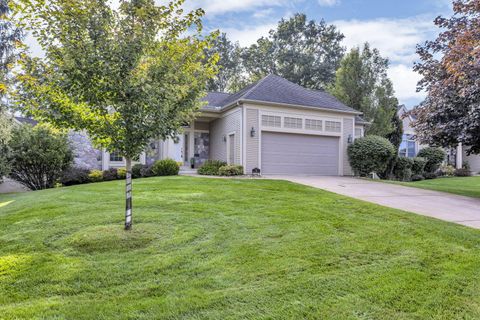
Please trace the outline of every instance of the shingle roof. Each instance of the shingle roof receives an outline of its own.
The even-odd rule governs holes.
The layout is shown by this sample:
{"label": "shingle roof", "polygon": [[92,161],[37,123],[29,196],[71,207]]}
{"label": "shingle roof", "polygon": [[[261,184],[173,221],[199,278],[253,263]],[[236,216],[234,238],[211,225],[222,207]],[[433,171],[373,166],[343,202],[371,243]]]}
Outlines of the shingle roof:
{"label": "shingle roof", "polygon": [[275,75],[271,74],[257,82],[250,85],[234,94],[228,95],[224,94],[224,100],[220,100],[218,93],[210,94],[205,97],[209,103],[207,110],[211,105],[215,105],[221,109],[225,108],[238,101],[252,101],[267,102],[283,104],[335,110],[345,112],[359,113],[358,111],[347,106],[331,95],[323,91],[308,89]]}

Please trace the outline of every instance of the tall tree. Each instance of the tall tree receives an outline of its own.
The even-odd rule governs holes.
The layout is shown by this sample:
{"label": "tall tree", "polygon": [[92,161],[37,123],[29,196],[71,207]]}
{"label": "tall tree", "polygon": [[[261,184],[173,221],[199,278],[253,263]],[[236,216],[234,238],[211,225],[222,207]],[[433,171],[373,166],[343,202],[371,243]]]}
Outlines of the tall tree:
{"label": "tall tree", "polygon": [[418,136],[423,143],[447,147],[463,143],[467,148],[468,153],[480,153],[480,0],[458,0],[453,3],[454,14],[451,18],[437,17],[434,24],[445,30],[433,41],[428,41],[423,45],[417,47],[417,52],[420,56],[421,62],[415,65],[414,69],[424,77],[419,83],[418,87],[427,91],[427,98],[414,111],[417,117],[414,126]]}
{"label": "tall tree", "polygon": [[221,33],[217,38],[213,40],[212,46],[206,49],[206,60],[218,54],[218,72],[216,76],[208,81],[207,88],[208,91],[228,92],[234,92],[239,90],[246,85],[245,74],[242,61],[242,49],[237,41],[235,44],[230,41],[225,33]]}
{"label": "tall tree", "polygon": [[322,89],[334,81],[336,70],[344,53],[344,49],[341,44],[344,37],[333,25],[327,25],[323,19],[318,23],[312,20],[308,21],[305,14],[295,14],[291,19],[282,19],[279,23],[276,30],[271,30],[269,36],[260,38],[257,42],[245,50],[243,57],[246,70],[251,78],[255,80],[264,76],[269,73],[274,73],[302,86],[314,89]]}
{"label": "tall tree", "polygon": [[59,128],[86,130],[96,145],[106,148],[109,152],[118,152],[125,158],[127,166],[125,228],[130,229],[132,225],[132,197],[131,164],[145,148],[151,139],[172,137],[176,135],[183,124],[192,120],[200,106],[207,81],[216,74],[216,55],[206,61],[204,52],[214,36],[201,37],[201,9],[186,13],[181,10],[183,0],[175,0],[164,6],[155,5],[154,0],[141,0],[121,1],[118,9],[113,9],[107,0],[63,0],[37,1],[23,0],[21,8],[22,15],[45,52],[45,59],[25,58],[20,79],[22,87],[18,97],[24,111]]}
{"label": "tall tree", "polygon": [[21,29],[16,26],[12,20],[11,15],[10,1],[6,0],[0,0],[0,183],[3,176],[8,173],[8,165],[6,156],[8,149],[8,144],[11,134],[12,120],[7,111],[7,105],[6,101],[8,89],[11,84],[11,76],[10,72],[17,57],[18,57],[20,44],[23,37]]}
{"label": "tall tree", "polygon": [[387,74],[389,60],[382,57],[377,49],[371,49],[368,43],[365,43],[362,49],[358,48],[354,48],[343,58],[337,71],[335,83],[328,89],[332,94],[347,105],[362,112],[365,119],[371,123],[366,132],[368,134],[373,134],[387,137],[394,129],[392,122],[392,118],[397,111],[398,101],[395,96],[392,83]]}

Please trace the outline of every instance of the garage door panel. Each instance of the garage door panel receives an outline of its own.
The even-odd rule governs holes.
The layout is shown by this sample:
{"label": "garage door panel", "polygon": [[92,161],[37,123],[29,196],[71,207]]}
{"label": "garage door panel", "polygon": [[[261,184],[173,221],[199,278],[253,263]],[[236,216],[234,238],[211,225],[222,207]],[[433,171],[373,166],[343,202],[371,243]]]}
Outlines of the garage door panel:
{"label": "garage door panel", "polygon": [[265,174],[299,174],[322,175],[338,175],[338,170],[339,138],[335,137],[331,137],[282,133],[262,132],[262,172]]}

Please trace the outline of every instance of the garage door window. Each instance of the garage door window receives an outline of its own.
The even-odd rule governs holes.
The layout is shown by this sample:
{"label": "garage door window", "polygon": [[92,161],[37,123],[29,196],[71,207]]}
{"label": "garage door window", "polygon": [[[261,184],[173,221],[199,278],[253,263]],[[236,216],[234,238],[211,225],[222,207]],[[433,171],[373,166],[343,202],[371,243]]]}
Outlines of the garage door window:
{"label": "garage door window", "polygon": [[285,117],[284,120],[284,127],[289,128],[296,128],[301,129],[302,127],[302,120],[301,118]]}
{"label": "garage door window", "polygon": [[329,132],[341,132],[341,124],[340,122],[330,121],[326,121],[325,124],[325,130]]}
{"label": "garage door window", "polygon": [[263,126],[272,127],[281,127],[281,118],[282,117],[278,116],[262,115],[262,124]]}
{"label": "garage door window", "polygon": [[305,128],[309,130],[314,130],[321,131],[322,129],[322,122],[321,120],[307,119],[305,121]]}

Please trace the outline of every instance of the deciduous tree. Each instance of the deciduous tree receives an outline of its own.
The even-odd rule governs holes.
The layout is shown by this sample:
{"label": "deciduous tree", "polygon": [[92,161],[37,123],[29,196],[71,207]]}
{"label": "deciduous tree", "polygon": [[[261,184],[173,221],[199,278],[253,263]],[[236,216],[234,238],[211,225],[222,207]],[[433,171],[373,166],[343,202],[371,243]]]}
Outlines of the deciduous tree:
{"label": "deciduous tree", "polygon": [[334,81],[336,71],[344,53],[344,49],[341,44],[344,37],[333,25],[328,25],[323,19],[318,23],[312,20],[308,21],[305,14],[295,14],[292,18],[280,20],[276,29],[270,31],[269,37],[262,37],[253,45],[246,49],[243,57],[246,69],[252,79],[256,80],[270,73],[276,74],[305,87],[315,89],[322,89]]}
{"label": "deciduous tree", "polygon": [[365,119],[372,123],[367,129],[366,133],[387,137],[394,129],[392,122],[392,117],[396,113],[398,102],[394,94],[393,86],[391,80],[387,77],[388,64],[388,60],[382,57],[377,49],[371,49],[367,42],[360,51],[358,47],[352,49],[342,60],[339,68],[336,73],[336,79],[334,85],[329,87],[329,91],[345,104],[353,108],[362,112]]}
{"label": "deciduous tree", "polygon": [[215,75],[216,55],[205,61],[205,49],[210,45],[213,35],[201,36],[201,20],[203,9],[185,13],[181,8],[184,0],[175,0],[164,6],[156,5],[153,0],[141,0],[121,1],[118,8],[112,8],[107,0],[63,0],[37,1],[23,0],[20,9],[28,26],[45,52],[45,58],[25,59],[23,65],[22,86],[19,97],[23,110],[33,115],[39,120],[51,123],[56,127],[87,131],[94,143],[112,152],[117,151],[126,159],[127,175],[125,229],[132,227],[131,168],[132,160],[137,159],[152,138],[175,137],[182,125],[192,120],[201,104],[207,81]]}
{"label": "deciduous tree", "polygon": [[454,15],[450,18],[440,17],[436,18],[435,24],[444,30],[434,41],[428,41],[417,48],[417,52],[420,56],[421,62],[416,64],[414,69],[424,77],[419,83],[418,87],[427,91],[427,96],[420,106],[413,111],[417,117],[414,126],[418,136],[423,143],[446,147],[454,147],[460,142],[467,146],[468,153],[480,153],[480,0],[458,0],[453,2]]}

